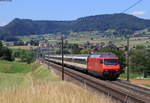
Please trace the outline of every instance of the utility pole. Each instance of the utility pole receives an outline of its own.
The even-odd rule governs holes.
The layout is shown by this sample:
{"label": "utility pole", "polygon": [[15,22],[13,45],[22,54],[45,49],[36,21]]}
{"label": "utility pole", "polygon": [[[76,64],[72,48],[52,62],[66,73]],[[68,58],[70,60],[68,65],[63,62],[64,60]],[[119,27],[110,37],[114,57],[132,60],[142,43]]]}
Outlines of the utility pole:
{"label": "utility pole", "polygon": [[130,48],[129,45],[129,41],[130,37],[128,35],[127,38],[127,80],[128,82],[130,77],[129,74],[130,70],[129,63],[129,58],[130,60],[129,55]]}
{"label": "utility pole", "polygon": [[61,50],[62,58],[62,79],[64,82],[64,41],[63,34],[61,38],[62,42]]}

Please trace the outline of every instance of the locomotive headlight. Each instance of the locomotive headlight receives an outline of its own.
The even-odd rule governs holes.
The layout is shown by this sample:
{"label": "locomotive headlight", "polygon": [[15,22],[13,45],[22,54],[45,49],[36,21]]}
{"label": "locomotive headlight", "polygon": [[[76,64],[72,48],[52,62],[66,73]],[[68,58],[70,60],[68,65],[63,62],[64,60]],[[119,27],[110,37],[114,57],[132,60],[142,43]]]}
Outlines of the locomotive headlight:
{"label": "locomotive headlight", "polygon": [[109,70],[105,70],[104,73],[105,76],[109,75]]}
{"label": "locomotive headlight", "polygon": [[104,72],[108,72],[110,70],[104,70]]}

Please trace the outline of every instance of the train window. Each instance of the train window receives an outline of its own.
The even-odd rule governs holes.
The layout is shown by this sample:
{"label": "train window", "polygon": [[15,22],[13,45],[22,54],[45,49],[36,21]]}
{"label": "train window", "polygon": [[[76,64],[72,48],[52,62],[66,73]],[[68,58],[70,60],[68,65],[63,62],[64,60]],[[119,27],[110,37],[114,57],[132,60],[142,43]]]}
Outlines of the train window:
{"label": "train window", "polygon": [[75,59],[73,60],[77,63],[83,64],[86,64],[86,61],[83,59]]}
{"label": "train window", "polygon": [[103,64],[103,59],[100,59],[100,64]]}
{"label": "train window", "polygon": [[118,63],[118,59],[104,59],[104,64],[107,65],[117,65]]}
{"label": "train window", "polygon": [[67,62],[68,61],[70,61],[70,63],[73,59],[72,58],[68,58]]}

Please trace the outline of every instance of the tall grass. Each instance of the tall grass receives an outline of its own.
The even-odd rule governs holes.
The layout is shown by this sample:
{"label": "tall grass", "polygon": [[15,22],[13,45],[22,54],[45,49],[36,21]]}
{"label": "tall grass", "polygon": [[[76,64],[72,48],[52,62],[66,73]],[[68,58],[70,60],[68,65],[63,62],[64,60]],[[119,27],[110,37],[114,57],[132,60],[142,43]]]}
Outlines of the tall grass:
{"label": "tall grass", "polygon": [[64,82],[53,82],[49,83],[45,82],[45,83],[42,82],[41,84],[37,85],[29,85],[25,87],[20,88],[14,87],[10,89],[6,89],[2,91],[0,91],[0,103],[115,103],[117,102],[113,101],[108,97],[103,95],[99,96],[95,93],[88,92],[86,89],[83,89],[72,84]]}
{"label": "tall grass", "polygon": [[[42,65],[37,62],[31,65],[25,66],[25,65],[21,63],[17,63],[17,65],[15,65],[12,61],[12,63],[4,61],[1,61],[4,63],[0,63],[0,65],[5,64],[6,69],[7,73],[1,66],[1,69],[3,72],[0,72],[0,103],[116,103],[115,101],[113,102],[108,96],[100,95],[100,96],[95,93],[90,92],[83,88],[81,88],[73,84],[61,81],[58,76],[57,77],[53,71],[48,70],[47,66],[46,65]],[[26,68],[29,66],[31,68]],[[11,71],[12,72],[7,72],[9,71]]]}

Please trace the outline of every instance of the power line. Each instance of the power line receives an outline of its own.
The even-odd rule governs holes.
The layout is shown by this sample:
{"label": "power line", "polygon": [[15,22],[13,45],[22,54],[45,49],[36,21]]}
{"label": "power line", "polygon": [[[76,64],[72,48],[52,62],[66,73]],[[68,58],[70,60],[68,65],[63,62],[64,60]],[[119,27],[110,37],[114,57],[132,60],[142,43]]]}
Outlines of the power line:
{"label": "power line", "polygon": [[143,1],[144,0],[138,0],[137,2],[132,5],[128,8],[121,12],[124,13],[130,9],[134,7]]}
{"label": "power line", "polygon": [[[128,36],[127,39],[127,49],[128,47],[127,51],[127,55],[126,53],[127,57],[126,55],[127,61],[127,80],[128,82],[130,78],[129,73],[130,70],[129,65],[129,58],[130,60],[129,54],[129,50],[130,52],[129,45],[130,47],[129,42],[130,36]],[[138,0],[137,2],[132,5],[128,8],[121,12],[124,13],[128,11],[128,10],[134,7],[143,1],[144,0]]]}

